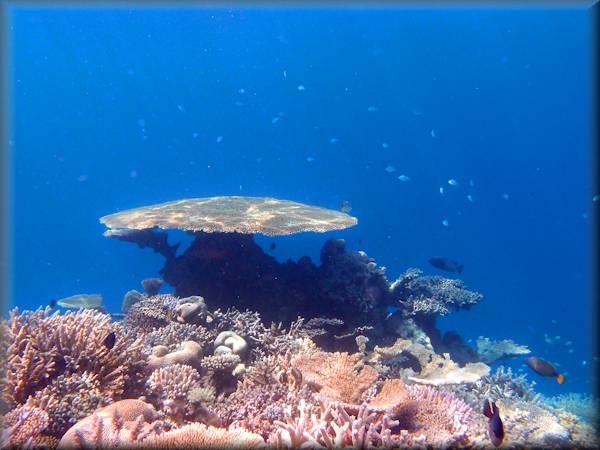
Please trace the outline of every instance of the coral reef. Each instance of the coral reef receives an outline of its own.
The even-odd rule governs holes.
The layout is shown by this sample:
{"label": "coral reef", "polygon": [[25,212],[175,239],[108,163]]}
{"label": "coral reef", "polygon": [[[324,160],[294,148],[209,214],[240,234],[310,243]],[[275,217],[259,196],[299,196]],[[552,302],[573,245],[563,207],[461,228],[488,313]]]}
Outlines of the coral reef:
{"label": "coral reef", "polygon": [[476,344],[478,353],[481,361],[487,364],[491,364],[500,359],[529,354],[530,352],[529,348],[526,346],[519,345],[510,340],[493,341],[485,337],[480,336],[477,340]]}
{"label": "coral reef", "polygon": [[[104,394],[116,399],[122,395],[125,390],[138,382],[144,364],[141,353],[141,338],[134,339],[119,323],[111,323],[110,316],[93,310],[82,310],[74,312],[48,314],[50,309],[19,313],[16,309],[12,311],[10,320],[11,344],[8,349],[8,366],[6,390],[9,395],[11,406],[22,404],[37,391],[43,389],[59,376],[87,372],[95,374],[99,387]],[[113,348],[109,349],[102,343],[109,333],[114,333],[116,338]]]}
{"label": "coral reef", "polygon": [[447,315],[453,310],[469,308],[480,301],[483,296],[479,293],[468,291],[461,280],[444,278],[440,276],[424,276],[419,269],[410,269],[390,285],[393,297],[398,300],[405,315]]}

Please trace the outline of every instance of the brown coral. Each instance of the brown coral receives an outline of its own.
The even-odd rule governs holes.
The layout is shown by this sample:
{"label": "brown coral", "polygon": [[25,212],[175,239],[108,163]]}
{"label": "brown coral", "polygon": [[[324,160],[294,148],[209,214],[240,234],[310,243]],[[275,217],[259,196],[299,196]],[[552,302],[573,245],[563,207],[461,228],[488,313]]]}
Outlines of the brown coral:
{"label": "brown coral", "polygon": [[191,391],[200,387],[200,375],[195,369],[190,366],[179,364],[174,364],[165,367],[157,369],[152,373],[147,382],[148,387],[151,395],[162,410],[177,422],[181,422],[186,418],[190,418],[201,409],[203,413],[203,419],[212,423],[218,422],[217,418],[205,411],[202,403],[192,403],[187,399]]}
{"label": "brown coral", "polygon": [[468,426],[472,409],[464,401],[453,395],[428,386],[408,386],[408,399],[414,400],[414,409],[409,424],[401,424],[413,432],[413,436],[423,436],[426,443],[438,446],[448,446],[464,444],[468,439]]}
{"label": "brown coral", "polygon": [[158,368],[167,366],[171,364],[185,364],[193,367],[199,370],[202,370],[202,349],[200,345],[193,341],[183,341],[175,351],[169,352],[168,347],[160,345],[153,348],[152,353],[148,360],[147,366],[150,370],[154,370]]}
{"label": "brown coral", "polygon": [[51,384],[28,399],[28,404],[45,410],[49,417],[49,423],[47,433],[59,438],[73,425],[79,420],[91,414],[99,407],[111,402],[110,396],[102,391],[96,374],[85,372],[83,374],[61,375],[54,379]]}
{"label": "brown coral", "polygon": [[105,447],[128,446],[137,441],[160,429],[161,423],[156,421],[159,415],[152,405],[140,400],[129,399],[119,401],[98,410],[93,414],[79,421],[67,431],[61,439],[58,448],[63,449],[86,447]]}
{"label": "brown coral", "polygon": [[138,333],[146,333],[165,326],[176,319],[177,298],[169,294],[163,294],[143,299],[131,305],[127,311],[124,320],[124,326],[129,329]]}
{"label": "brown coral", "polygon": [[[120,397],[128,384],[137,382],[143,362],[141,355],[141,339],[134,340],[122,328],[120,324],[110,322],[110,316],[94,310],[49,314],[49,309],[21,313],[14,309],[11,314],[10,324],[13,341],[8,350],[9,357],[8,364],[7,387],[12,405],[24,403],[31,394],[47,386],[56,376],[87,372],[95,374],[103,392],[113,398]],[[113,348],[109,348],[102,343],[111,332],[116,338]]]}
{"label": "brown coral", "polygon": [[205,425],[200,423],[193,423],[165,433],[152,435],[132,447],[137,448],[169,448],[192,449],[200,448],[223,449],[237,449],[260,448],[265,446],[263,438],[259,435],[240,429],[233,429],[229,430]]}
{"label": "brown coral", "polygon": [[49,421],[47,413],[41,409],[25,405],[14,409],[4,416],[4,421],[2,433],[0,439],[0,448],[17,448],[32,445],[48,425]]}
{"label": "brown coral", "polygon": [[292,366],[300,371],[305,380],[317,388],[319,394],[332,400],[337,400],[347,403],[356,404],[361,402],[361,396],[378,378],[378,372],[370,366],[366,365],[358,369],[361,354],[350,355],[347,353],[314,351],[299,354],[292,361]]}

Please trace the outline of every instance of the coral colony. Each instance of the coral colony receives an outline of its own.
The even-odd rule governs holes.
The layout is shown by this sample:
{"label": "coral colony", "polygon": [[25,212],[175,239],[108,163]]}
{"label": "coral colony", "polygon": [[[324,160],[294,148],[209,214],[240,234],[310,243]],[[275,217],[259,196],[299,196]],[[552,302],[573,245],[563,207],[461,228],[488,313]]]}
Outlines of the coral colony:
{"label": "coral colony", "polygon": [[[426,275],[412,268],[390,283],[383,268],[363,252],[349,251],[340,239],[325,240],[318,264],[305,257],[280,264],[257,245],[252,234],[281,235],[310,231],[323,232],[350,227],[358,222],[346,213],[270,198],[218,197],[182,200],[120,212],[100,219],[109,229],[104,235],[153,249],[166,258],[160,277],[174,289],[175,295],[160,294],[161,278],[143,280],[144,293],[132,290],[125,294],[121,314],[106,314],[103,309],[83,304],[78,310],[51,312],[51,308],[13,312],[2,323],[1,354],[6,367],[2,382],[1,448],[106,448],[360,448],[493,446],[481,405],[493,402],[496,423],[501,417],[503,445],[554,447],[571,446],[596,447],[593,425],[564,407],[578,399],[544,402],[524,375],[517,375],[501,367],[492,374],[489,365],[502,358],[528,354],[530,350],[509,340],[493,341],[482,336],[472,348],[455,332],[439,333],[435,317],[477,305],[483,296],[467,289],[460,280]],[[181,229],[194,235],[194,242],[178,257],[161,229]]]}

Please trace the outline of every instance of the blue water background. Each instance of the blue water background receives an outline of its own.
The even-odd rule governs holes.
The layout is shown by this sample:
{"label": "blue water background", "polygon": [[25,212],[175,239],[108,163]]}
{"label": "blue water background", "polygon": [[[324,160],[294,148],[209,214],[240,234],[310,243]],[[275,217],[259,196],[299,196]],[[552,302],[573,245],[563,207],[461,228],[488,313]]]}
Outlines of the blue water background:
{"label": "blue water background", "polygon": [[[15,128],[11,131],[13,204],[13,305],[28,309],[47,304],[49,300],[78,293],[101,293],[109,310],[118,312],[124,292],[139,287],[141,279],[156,275],[164,261],[150,250],[102,237],[101,216],[118,210],[181,198],[226,195],[272,196],[337,209],[343,199],[350,201],[359,225],[341,232],[256,239],[265,247],[276,241],[275,257],[282,260],[308,254],[317,262],[321,244],[330,236],[344,238],[351,249],[363,249],[385,267],[391,280],[411,266],[442,275],[426,262],[431,255],[444,255],[464,263],[463,281],[486,297],[479,305],[438,321],[443,330],[453,329],[472,341],[481,335],[496,339],[511,338],[558,365],[568,375],[565,386],[529,373],[544,393],[589,392],[595,384],[594,315],[592,304],[591,233],[595,210],[590,147],[592,23],[590,13],[582,9],[419,9],[367,8],[136,9],[14,8],[8,14],[11,57],[8,73],[13,94],[9,108]],[[409,183],[398,180],[400,173],[411,177]],[[519,358],[510,365],[523,369]]]}

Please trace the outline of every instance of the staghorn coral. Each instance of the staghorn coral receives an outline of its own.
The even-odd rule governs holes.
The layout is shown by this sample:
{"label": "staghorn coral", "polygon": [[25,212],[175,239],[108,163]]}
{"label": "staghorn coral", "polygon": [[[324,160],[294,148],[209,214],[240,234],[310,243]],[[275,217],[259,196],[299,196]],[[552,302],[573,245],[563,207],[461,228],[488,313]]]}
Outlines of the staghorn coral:
{"label": "staghorn coral", "polygon": [[19,448],[27,446],[33,446],[41,437],[41,433],[47,428],[49,421],[47,413],[39,408],[23,405],[12,410],[4,416],[2,433],[0,439],[0,448]]}
{"label": "staghorn coral", "polygon": [[168,294],[158,295],[140,300],[130,306],[126,313],[123,323],[126,328],[137,333],[147,333],[167,325],[172,321],[176,320],[176,316],[177,298]]}
{"label": "staghorn coral", "polygon": [[315,387],[323,397],[348,403],[359,403],[362,395],[378,378],[378,372],[370,366],[365,365],[361,368],[357,368],[360,358],[360,354],[349,355],[348,353],[330,353],[319,351],[313,351],[300,354],[293,358],[291,363],[294,368],[300,371],[304,379]]}
{"label": "staghorn coral", "polygon": [[133,445],[132,448],[169,448],[192,449],[200,448],[223,449],[236,449],[263,448],[266,444],[261,436],[241,429],[233,429],[229,430],[221,428],[217,428],[199,423],[192,423],[177,429],[160,434],[154,434]]}
{"label": "staghorn coral", "polygon": [[397,299],[404,315],[409,316],[418,314],[433,315],[447,315],[454,309],[468,309],[482,299],[481,294],[467,290],[461,280],[444,278],[440,276],[423,276],[421,271],[417,269],[410,269],[389,286],[393,297]]}
{"label": "staghorn coral", "polygon": [[588,394],[576,393],[570,393],[549,397],[542,397],[540,400],[550,407],[569,412],[577,416],[591,424],[597,423],[598,419],[598,413],[600,405],[598,398]]}
{"label": "staghorn coral", "polygon": [[119,401],[98,410],[93,414],[79,421],[64,434],[59,443],[58,449],[84,448],[95,447],[128,447],[134,442],[141,440],[145,437],[162,429],[163,423],[158,421],[159,415],[152,405],[140,400],[128,399]]}
{"label": "staghorn coral", "polygon": [[111,397],[102,391],[97,375],[93,373],[85,372],[81,374],[76,373],[68,376],[60,375],[41,391],[37,391],[34,396],[29,397],[28,405],[40,408],[47,412],[49,419],[49,423],[46,433],[59,438],[73,425],[79,420],[91,414],[98,408],[111,402]]}
{"label": "staghorn coral", "polygon": [[[8,351],[7,391],[12,405],[24,403],[30,395],[50,384],[53,379],[61,375],[87,372],[96,374],[99,385],[103,393],[113,398],[121,396],[127,387],[133,387],[139,383],[142,373],[141,339],[134,340],[122,327],[119,323],[110,323],[110,316],[94,310],[83,310],[61,314],[59,312],[49,315],[49,309],[21,313],[16,309],[11,312],[10,326],[13,339]],[[114,345],[110,350],[103,343],[104,339],[112,332],[116,337]]]}

